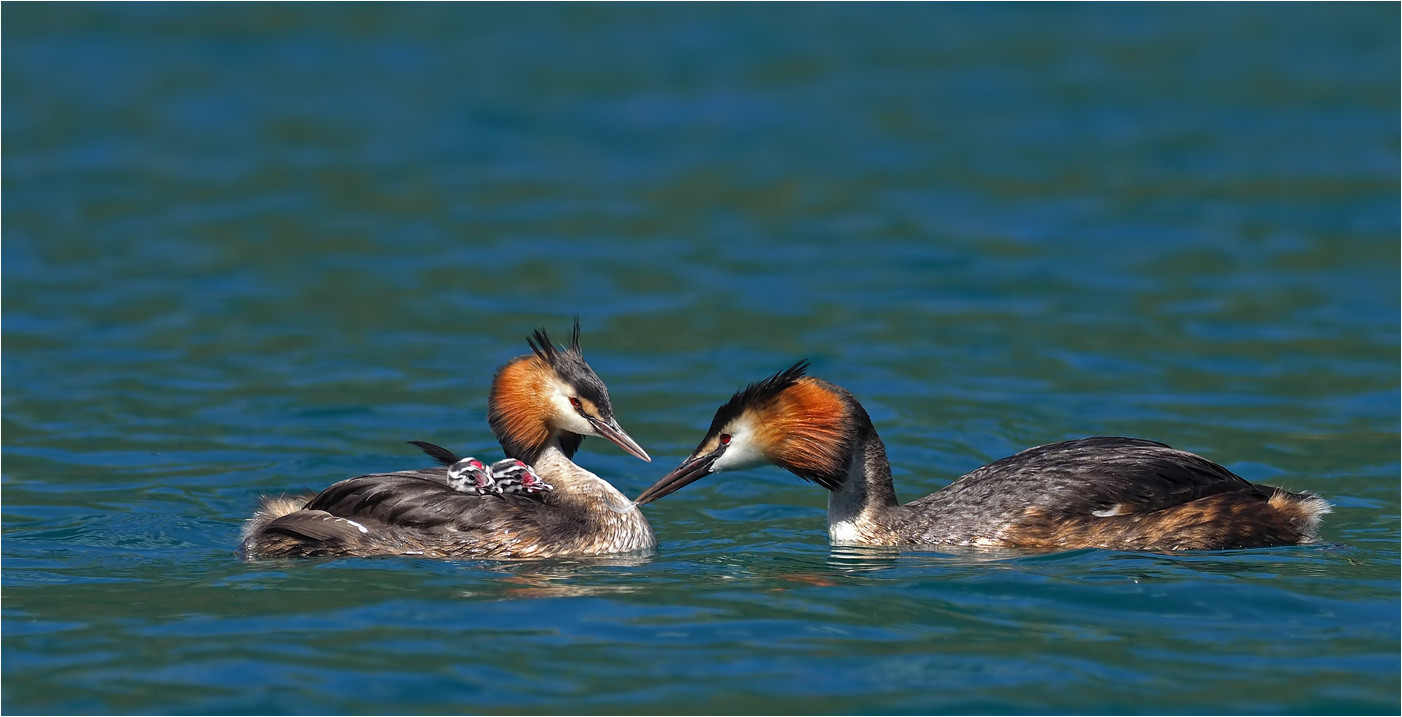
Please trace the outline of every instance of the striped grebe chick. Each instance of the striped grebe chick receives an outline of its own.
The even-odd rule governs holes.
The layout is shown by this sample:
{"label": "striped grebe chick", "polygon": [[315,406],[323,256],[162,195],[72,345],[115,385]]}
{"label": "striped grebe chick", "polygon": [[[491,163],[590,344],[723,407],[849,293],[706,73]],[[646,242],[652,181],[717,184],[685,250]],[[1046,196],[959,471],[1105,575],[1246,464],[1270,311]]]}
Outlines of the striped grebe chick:
{"label": "striped grebe chick", "polygon": [[508,458],[492,464],[491,469],[494,478],[498,486],[503,493],[517,493],[533,495],[555,490],[553,486],[544,481],[531,467],[522,461]]}
{"label": "striped grebe chick", "polygon": [[448,466],[447,483],[460,492],[474,493],[478,495],[516,493],[532,495],[554,490],[553,486],[547,483],[528,465],[518,459],[508,458],[497,461],[488,467],[475,457],[459,458],[452,451],[432,443],[417,441],[408,442],[418,446],[426,453]]}
{"label": "striped grebe chick", "polygon": [[945,545],[1051,549],[1098,548],[1125,550],[1206,550],[1316,543],[1321,516],[1331,510],[1327,501],[1313,495],[1250,483],[1217,463],[1155,441],[1118,437],[1082,438],[1031,448],[968,473],[941,490],[905,505],[898,504],[884,447],[866,411],[850,393],[839,386],[805,375],[807,361],[741,389],[717,411],[707,434],[691,457],[636,498],[640,505],[665,496],[712,473],[773,464],[828,489],[828,533],[833,544],[882,546]]}
{"label": "striped grebe chick", "polygon": [[[571,461],[584,436],[604,437],[635,457],[649,462],[648,454],[617,424],[606,387],[581,355],[577,320],[568,347],[556,347],[540,329],[528,341],[533,353],[513,359],[495,372],[488,403],[489,424],[507,456],[533,469],[527,477],[514,467],[503,466],[503,476],[513,488],[509,493],[481,462],[465,463],[444,448],[424,449],[440,461],[451,457],[450,466],[360,476],[335,483],[314,496],[299,498],[269,497],[244,527],[240,553],[248,558],[277,557],[409,555],[449,558],[509,558],[593,555],[651,550],[656,545],[651,527],[636,506],[609,483]],[[462,463],[450,485],[450,473]]]}
{"label": "striped grebe chick", "polygon": [[503,492],[490,468],[474,457],[469,457],[456,461],[447,467],[446,484],[455,491],[480,495],[494,494],[499,495]]}

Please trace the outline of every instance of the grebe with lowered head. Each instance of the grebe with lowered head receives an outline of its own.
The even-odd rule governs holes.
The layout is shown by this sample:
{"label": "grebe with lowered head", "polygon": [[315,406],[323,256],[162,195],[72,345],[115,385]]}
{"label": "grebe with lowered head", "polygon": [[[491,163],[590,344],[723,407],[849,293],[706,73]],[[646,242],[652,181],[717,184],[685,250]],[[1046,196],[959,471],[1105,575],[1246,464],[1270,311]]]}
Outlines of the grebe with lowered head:
{"label": "grebe with lowered head", "polygon": [[1310,543],[1317,541],[1318,522],[1331,506],[1318,496],[1250,483],[1210,460],[1154,441],[1117,437],[1092,437],[1034,447],[977,469],[931,495],[901,506],[897,500],[884,447],[866,411],[849,392],[831,383],[805,375],[807,361],[802,362],[739,391],[718,410],[704,439],[689,458],[635,499],[639,505],[661,498],[710,474],[772,463],[829,490],[828,531],[833,544],[886,546],[931,545],[1058,549],[1097,548],[1124,550],[1207,550]]}
{"label": "grebe with lowered head", "polygon": [[[411,555],[445,558],[509,558],[593,555],[650,550],[656,546],[652,529],[636,506],[607,482],[571,461],[584,436],[603,436],[634,456],[649,462],[648,454],[622,430],[614,417],[606,386],[582,358],[577,319],[567,348],[554,346],[542,329],[528,341],[533,353],[512,360],[496,371],[488,402],[490,426],[507,456],[529,465],[548,490],[501,490],[481,463],[367,475],[340,481],[308,499],[268,498],[245,526],[240,551],[245,557]],[[435,458],[456,457],[444,449],[421,444]]]}

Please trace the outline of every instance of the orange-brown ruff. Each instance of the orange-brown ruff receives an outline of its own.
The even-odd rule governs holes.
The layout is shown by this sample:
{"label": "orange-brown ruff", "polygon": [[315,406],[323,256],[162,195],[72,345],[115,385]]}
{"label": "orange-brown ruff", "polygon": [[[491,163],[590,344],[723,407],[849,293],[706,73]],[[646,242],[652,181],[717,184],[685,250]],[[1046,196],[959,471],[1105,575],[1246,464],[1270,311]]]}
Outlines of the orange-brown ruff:
{"label": "orange-brown ruff", "polygon": [[605,437],[641,459],[648,460],[646,453],[616,424],[605,385],[582,359],[577,321],[568,348],[554,347],[542,330],[530,341],[533,353],[512,360],[496,372],[489,400],[489,421],[507,456],[528,462],[555,490],[537,494],[476,495],[457,491],[447,484],[447,468],[440,467],[361,476],[338,482],[312,497],[266,499],[244,528],[240,553],[247,557],[410,555],[444,558],[522,558],[602,554],[651,550],[655,545],[654,533],[640,511],[611,485],[570,460],[585,434]]}
{"label": "orange-brown ruff", "polygon": [[719,409],[704,440],[686,461],[636,498],[639,505],[661,498],[711,473],[772,463],[829,489],[829,537],[836,544],[875,545],[953,545],[1065,549],[1091,547],[1126,550],[1208,550],[1317,542],[1319,522],[1330,505],[1316,496],[1250,483],[1210,460],[1154,441],[1117,437],[1084,438],[1032,448],[977,469],[937,492],[902,506],[897,502],[884,446],[864,409],[846,389],[805,375],[806,361],[745,388]]}

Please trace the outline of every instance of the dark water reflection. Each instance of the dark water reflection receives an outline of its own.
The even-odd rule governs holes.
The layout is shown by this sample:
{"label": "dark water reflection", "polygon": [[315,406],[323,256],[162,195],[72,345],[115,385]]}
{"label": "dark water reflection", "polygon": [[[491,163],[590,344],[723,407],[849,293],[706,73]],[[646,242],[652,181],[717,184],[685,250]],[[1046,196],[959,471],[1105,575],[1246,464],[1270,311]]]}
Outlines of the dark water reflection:
{"label": "dark water reflection", "polygon": [[[3,664],[3,709],[12,713],[1379,712],[1398,705],[1398,10],[1396,5],[46,5],[3,6]],[[861,398],[886,440],[901,498],[913,499],[982,464],[1028,446],[1085,434],[1143,435],[1203,454],[1252,479],[1320,493],[1335,503],[1320,546],[1188,555],[830,549],[821,492],[773,469],[716,477],[646,508],[661,541],[653,556],[476,565],[416,560],[235,561],[237,528],[261,494],[320,487],[345,476],[418,465],[411,438],[490,456],[484,397],[494,367],[523,351],[531,328],[562,332],[580,314],[588,359],[609,384],[620,420],[657,460],[645,465],[600,442],[586,442],[580,461],[633,496],[692,450],[716,405],[737,388],[802,358]]]}

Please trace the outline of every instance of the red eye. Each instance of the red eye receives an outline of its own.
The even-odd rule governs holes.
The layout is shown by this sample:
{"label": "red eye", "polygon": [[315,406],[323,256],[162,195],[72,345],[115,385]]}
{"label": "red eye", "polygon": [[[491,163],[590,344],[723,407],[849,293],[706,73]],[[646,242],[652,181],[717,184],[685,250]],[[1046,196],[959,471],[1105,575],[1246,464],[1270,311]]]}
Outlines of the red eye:
{"label": "red eye", "polygon": [[721,445],[727,445],[731,442],[732,436],[729,434],[720,434],[719,439]]}
{"label": "red eye", "polygon": [[581,408],[582,405],[579,399],[575,397],[570,397],[569,400],[572,406],[577,409]]}

